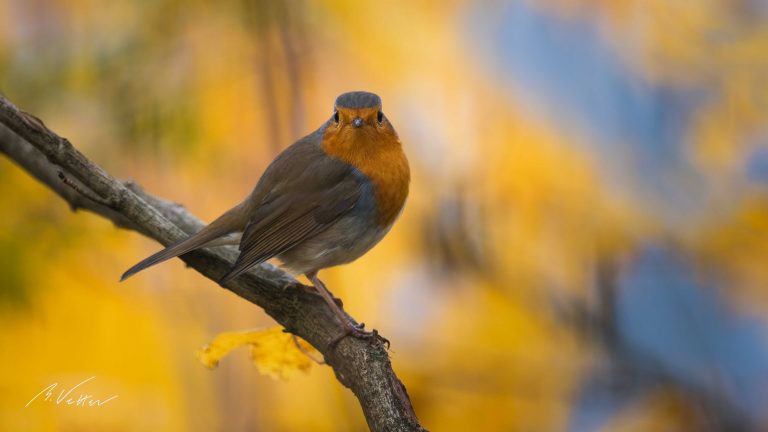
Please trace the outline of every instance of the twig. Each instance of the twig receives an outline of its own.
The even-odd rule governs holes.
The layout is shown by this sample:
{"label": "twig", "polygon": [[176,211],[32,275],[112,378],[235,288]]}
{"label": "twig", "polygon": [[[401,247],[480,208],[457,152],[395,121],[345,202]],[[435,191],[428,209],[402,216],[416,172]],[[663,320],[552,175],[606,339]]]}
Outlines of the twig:
{"label": "twig", "polygon": [[295,345],[297,349],[301,352],[307,357],[314,362],[319,365],[324,365],[327,363],[323,360],[317,359],[308,351],[300,344],[298,337],[294,334],[291,334],[292,338]]}
{"label": "twig", "polygon": [[58,175],[59,179],[66,185],[70,187],[74,190],[79,194],[91,201],[97,204],[105,206],[109,206],[109,203],[99,197],[95,196],[94,194],[87,190],[82,189],[75,183],[66,176],[63,172],[59,170]]}

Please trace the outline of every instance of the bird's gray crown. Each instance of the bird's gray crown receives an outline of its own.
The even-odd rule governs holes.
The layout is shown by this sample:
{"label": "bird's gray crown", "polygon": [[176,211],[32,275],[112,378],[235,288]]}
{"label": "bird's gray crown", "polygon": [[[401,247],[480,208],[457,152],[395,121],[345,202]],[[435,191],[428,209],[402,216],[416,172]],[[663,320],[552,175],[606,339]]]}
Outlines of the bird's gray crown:
{"label": "bird's gray crown", "polygon": [[354,109],[381,107],[381,100],[379,96],[373,93],[361,91],[355,91],[342,94],[336,100],[335,106],[338,108],[340,107]]}

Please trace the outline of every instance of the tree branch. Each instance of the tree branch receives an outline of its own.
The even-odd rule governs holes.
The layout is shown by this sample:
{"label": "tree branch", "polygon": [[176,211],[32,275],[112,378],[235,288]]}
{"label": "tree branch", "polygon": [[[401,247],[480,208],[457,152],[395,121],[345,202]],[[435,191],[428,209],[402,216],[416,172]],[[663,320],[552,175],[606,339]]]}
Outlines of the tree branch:
{"label": "tree branch", "polygon": [[[179,205],[151,196],[132,183],[120,182],[90,161],[67,140],[48,129],[41,120],[18,109],[6,99],[0,95],[0,151],[68,202],[73,210],[86,209],[113,221],[117,226],[137,231],[166,245],[177,241],[202,228],[203,224]],[[366,341],[351,337],[343,338],[333,350],[327,346],[340,333],[340,326],[332,312],[318,295],[301,288],[301,284],[274,266],[264,263],[223,287],[259,306],[289,331],[305,339],[322,353],[339,381],[354,392],[360,403],[370,429],[374,431],[424,431],[417,419],[404,386],[394,373],[387,353],[382,343]],[[188,253],[181,257],[188,265],[215,282],[224,275],[236,257],[235,248],[217,247]]]}

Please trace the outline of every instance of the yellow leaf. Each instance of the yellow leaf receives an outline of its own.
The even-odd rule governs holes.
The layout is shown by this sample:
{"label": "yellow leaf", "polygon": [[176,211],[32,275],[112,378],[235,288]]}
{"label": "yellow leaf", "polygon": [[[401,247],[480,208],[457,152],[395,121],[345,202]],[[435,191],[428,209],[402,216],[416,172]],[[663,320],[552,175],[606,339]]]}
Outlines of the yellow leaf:
{"label": "yellow leaf", "polygon": [[[281,327],[276,327],[269,329],[244,332],[227,332],[217,335],[211,343],[199,350],[196,354],[199,360],[208,368],[213,368],[217,366],[219,361],[231,351],[242,346],[250,345],[250,353],[252,361],[260,373],[276,378],[287,379],[297,371],[306,371],[311,367],[312,361],[308,356],[318,352],[305,341],[297,338],[295,343],[291,334],[283,332]],[[297,346],[297,342],[301,346],[301,350]]]}

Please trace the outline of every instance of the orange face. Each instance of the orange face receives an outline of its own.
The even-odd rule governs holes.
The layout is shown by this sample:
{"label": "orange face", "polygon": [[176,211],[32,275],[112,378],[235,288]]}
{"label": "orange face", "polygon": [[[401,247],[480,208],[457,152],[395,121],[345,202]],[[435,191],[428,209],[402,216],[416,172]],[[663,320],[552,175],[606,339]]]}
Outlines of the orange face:
{"label": "orange face", "polygon": [[330,125],[326,129],[323,139],[323,149],[330,155],[338,158],[354,166],[367,176],[373,182],[379,214],[378,223],[382,226],[388,226],[395,220],[402,208],[407,197],[410,178],[409,166],[397,134],[393,127],[378,107],[352,108],[337,107]]}

